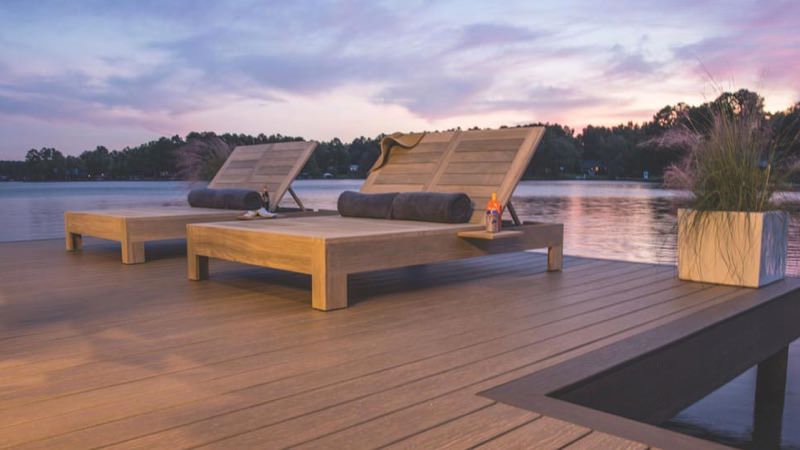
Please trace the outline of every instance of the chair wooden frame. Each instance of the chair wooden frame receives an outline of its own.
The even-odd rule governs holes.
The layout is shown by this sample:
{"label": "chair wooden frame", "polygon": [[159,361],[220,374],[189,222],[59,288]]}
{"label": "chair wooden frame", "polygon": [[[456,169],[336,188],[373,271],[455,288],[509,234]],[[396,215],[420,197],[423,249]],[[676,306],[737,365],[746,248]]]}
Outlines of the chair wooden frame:
{"label": "chair wooden frame", "polygon": [[[145,241],[185,238],[187,224],[235,220],[243,211],[204,208],[164,206],[159,207],[80,211],[67,211],[64,215],[66,250],[75,251],[82,249],[82,236],[90,236],[120,242],[122,262],[126,264],[145,263]],[[299,198],[291,188],[291,184],[317,146],[316,142],[293,141],[283,143],[261,144],[236,147],[209,185],[210,188],[228,188],[249,189],[261,192],[269,201],[268,208],[274,212],[278,211],[278,205],[288,191],[300,210],[291,210],[280,214],[281,218],[317,214],[305,209]]]}
{"label": "chair wooden frame", "polygon": [[[348,307],[347,276],[354,273],[541,248],[548,248],[548,270],[557,271],[562,269],[563,228],[562,224],[524,223],[497,234],[484,233],[483,212],[479,206],[468,224],[456,224],[353,218],[336,216],[295,218],[281,222],[238,223],[234,222],[194,224],[187,226],[188,276],[190,280],[203,280],[209,276],[209,257],[308,274],[312,276],[312,307],[324,311]],[[363,192],[424,191],[447,192],[466,192],[480,205],[495,191],[501,204],[507,204],[543,135],[543,126],[485,131],[435,133],[426,135],[418,146],[411,149],[399,149],[381,169],[372,172],[362,187]]]}

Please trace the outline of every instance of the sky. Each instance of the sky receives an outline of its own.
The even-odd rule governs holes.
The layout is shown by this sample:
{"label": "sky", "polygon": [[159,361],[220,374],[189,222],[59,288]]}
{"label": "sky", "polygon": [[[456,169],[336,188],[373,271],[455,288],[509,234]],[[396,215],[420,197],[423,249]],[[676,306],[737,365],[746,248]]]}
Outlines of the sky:
{"label": "sky", "polygon": [[22,159],[29,148],[54,147],[69,155],[101,145],[119,149],[160,137],[199,131],[297,135],[310,139],[351,138],[393,132],[557,122],[579,129],[588,124],[605,125],[647,120],[663,106],[683,102],[694,104],[715,98],[719,88],[755,90],[765,96],[767,110],[782,110],[800,101],[800,3],[793,1],[546,1],[375,1],[119,0],[1,0],[0,5],[0,159]]}

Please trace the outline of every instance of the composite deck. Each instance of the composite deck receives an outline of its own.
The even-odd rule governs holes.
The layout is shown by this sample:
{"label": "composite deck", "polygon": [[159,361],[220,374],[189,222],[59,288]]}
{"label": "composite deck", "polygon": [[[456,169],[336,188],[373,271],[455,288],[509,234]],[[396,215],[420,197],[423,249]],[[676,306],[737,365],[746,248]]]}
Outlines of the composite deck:
{"label": "composite deck", "polygon": [[148,247],[151,263],[130,267],[119,263],[117,245],[92,242],[93,252],[64,253],[62,239],[0,244],[0,448],[250,448],[257,447],[352,448],[508,447],[589,449],[608,448],[645,449],[649,446],[492,400],[478,393],[559,364],[753,291],[677,281],[674,267],[566,257],[562,273],[546,273],[546,255],[526,252],[361,274],[350,277],[350,309],[325,313],[310,309],[310,277],[214,260],[210,282],[187,282],[183,244],[170,243]]}

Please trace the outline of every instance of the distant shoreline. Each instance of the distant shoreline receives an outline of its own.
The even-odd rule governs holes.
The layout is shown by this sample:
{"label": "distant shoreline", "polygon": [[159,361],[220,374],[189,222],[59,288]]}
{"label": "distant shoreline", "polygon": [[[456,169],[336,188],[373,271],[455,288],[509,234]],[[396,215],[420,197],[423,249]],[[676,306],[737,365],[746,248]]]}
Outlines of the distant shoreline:
{"label": "distant shoreline", "polygon": [[[86,182],[191,182],[201,182],[210,180],[161,179],[80,179],[58,180],[24,180],[0,179],[0,183],[5,182],[32,183],[55,183]],[[602,181],[635,182],[660,184],[664,179],[624,178],[613,178],[600,176],[586,177],[577,176],[571,177],[532,177],[524,178],[520,181]],[[349,178],[345,177],[327,178],[318,178],[297,178],[296,181],[335,181],[340,180],[345,181],[364,181],[366,178]]]}

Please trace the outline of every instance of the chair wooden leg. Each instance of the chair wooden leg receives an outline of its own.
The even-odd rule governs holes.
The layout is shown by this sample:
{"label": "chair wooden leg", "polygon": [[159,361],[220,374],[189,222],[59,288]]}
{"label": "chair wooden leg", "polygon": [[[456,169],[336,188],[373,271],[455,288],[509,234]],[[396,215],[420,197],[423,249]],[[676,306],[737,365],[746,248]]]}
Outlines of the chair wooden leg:
{"label": "chair wooden leg", "polygon": [[65,236],[66,244],[66,251],[76,251],[81,250],[82,246],[82,236],[83,235],[69,232],[66,232]]}
{"label": "chair wooden leg", "polygon": [[198,281],[208,279],[209,273],[209,257],[190,253],[188,255],[188,279]]}
{"label": "chair wooden leg", "polygon": [[137,264],[145,262],[145,253],[144,242],[131,242],[126,240],[121,242],[122,258],[122,262],[125,264]]}
{"label": "chair wooden leg", "polygon": [[312,307],[319,310],[326,311],[345,308],[348,306],[347,290],[347,274],[337,273],[332,273],[324,271],[315,271],[312,275]]}
{"label": "chair wooden leg", "polygon": [[325,311],[346,308],[348,304],[347,273],[336,270],[330,263],[330,252],[331,250],[325,241],[319,241],[313,247],[311,252],[312,306],[315,309]]}
{"label": "chair wooden leg", "polygon": [[548,247],[548,258],[547,271],[561,271],[563,267],[563,245],[557,245]]}

